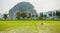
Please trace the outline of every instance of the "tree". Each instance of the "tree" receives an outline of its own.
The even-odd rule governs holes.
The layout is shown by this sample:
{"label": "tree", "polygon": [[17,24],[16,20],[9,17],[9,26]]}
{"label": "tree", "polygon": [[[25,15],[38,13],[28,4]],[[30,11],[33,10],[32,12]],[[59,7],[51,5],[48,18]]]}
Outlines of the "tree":
{"label": "tree", "polygon": [[60,17],[60,11],[56,10],[56,15],[59,19]]}
{"label": "tree", "polygon": [[35,16],[38,17],[38,15]]}
{"label": "tree", "polygon": [[42,13],[41,11],[40,16],[40,17],[38,18],[43,19],[43,11]]}
{"label": "tree", "polygon": [[16,17],[18,21],[20,18],[20,12],[16,12]]}
{"label": "tree", "polygon": [[31,17],[31,13],[29,13],[28,16],[29,19]]}
{"label": "tree", "polygon": [[46,19],[47,15],[43,15],[44,19]]}
{"label": "tree", "polygon": [[21,18],[22,16],[24,20],[26,16],[27,18],[27,13],[26,12],[22,12],[21,14]]}
{"label": "tree", "polygon": [[50,11],[49,16],[52,16],[52,12],[51,13]]}
{"label": "tree", "polygon": [[3,18],[6,20],[8,18],[8,14],[3,14]]}
{"label": "tree", "polygon": [[31,16],[34,17],[34,15]]}

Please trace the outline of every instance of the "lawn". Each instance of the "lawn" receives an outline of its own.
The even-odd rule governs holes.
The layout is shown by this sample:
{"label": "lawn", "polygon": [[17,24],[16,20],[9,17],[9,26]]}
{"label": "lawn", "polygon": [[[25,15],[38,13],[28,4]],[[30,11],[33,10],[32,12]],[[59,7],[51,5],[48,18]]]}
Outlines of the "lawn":
{"label": "lawn", "polygon": [[[17,20],[13,21],[15,20],[11,21],[12,20],[8,21],[0,21],[0,33],[60,33],[60,21],[45,21],[33,20]],[[44,24],[41,24],[42,23]]]}

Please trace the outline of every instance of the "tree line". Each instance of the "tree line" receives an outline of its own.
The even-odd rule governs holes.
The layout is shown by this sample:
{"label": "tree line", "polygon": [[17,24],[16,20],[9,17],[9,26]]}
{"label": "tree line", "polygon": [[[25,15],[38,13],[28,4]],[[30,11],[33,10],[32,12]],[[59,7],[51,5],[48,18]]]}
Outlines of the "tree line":
{"label": "tree line", "polygon": [[[31,13],[25,12],[17,12],[15,13],[15,17],[18,21],[19,20],[22,18],[23,19],[28,18],[26,19],[31,19],[35,17],[37,19],[43,19],[43,15],[44,16],[46,17],[47,16],[42,14],[44,13],[40,13],[40,14],[39,18],[38,15],[32,15]],[[5,20],[9,18],[8,14],[3,14],[3,19]]]}
{"label": "tree line", "polygon": [[[47,15],[44,15],[42,11],[40,14],[41,15],[32,15],[31,13],[25,12],[17,12],[15,13],[15,17],[18,21],[19,20],[22,18],[23,19],[28,18],[26,19],[31,19],[35,17],[37,19],[42,19],[40,20],[45,19],[47,18]],[[8,14],[3,14],[3,18],[5,21],[8,17],[9,18]],[[59,16],[60,16],[59,13],[60,12],[55,12],[57,13],[56,16]],[[55,13],[53,11],[53,16],[55,16]],[[51,16],[52,16],[52,13],[48,14]],[[60,18],[60,17],[59,17],[59,18]]]}

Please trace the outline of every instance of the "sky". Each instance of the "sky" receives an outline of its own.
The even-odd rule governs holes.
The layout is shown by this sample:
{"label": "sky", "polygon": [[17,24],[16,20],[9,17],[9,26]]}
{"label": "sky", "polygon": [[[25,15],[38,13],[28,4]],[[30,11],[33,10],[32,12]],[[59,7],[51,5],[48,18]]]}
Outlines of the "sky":
{"label": "sky", "polygon": [[33,9],[36,9],[37,13],[42,12],[47,12],[48,11],[60,9],[60,0],[0,0],[0,13],[8,13],[10,9],[18,3],[25,1],[26,2],[30,2],[35,8]]}

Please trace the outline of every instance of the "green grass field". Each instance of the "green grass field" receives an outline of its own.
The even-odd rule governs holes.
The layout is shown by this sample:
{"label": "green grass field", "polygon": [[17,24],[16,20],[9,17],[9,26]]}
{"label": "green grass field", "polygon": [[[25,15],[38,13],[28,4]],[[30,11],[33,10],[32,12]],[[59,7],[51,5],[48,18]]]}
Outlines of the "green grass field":
{"label": "green grass field", "polygon": [[[0,21],[0,33],[60,33],[60,21],[45,21],[33,20],[17,20],[15,21]],[[43,23],[43,25],[40,24]]]}

